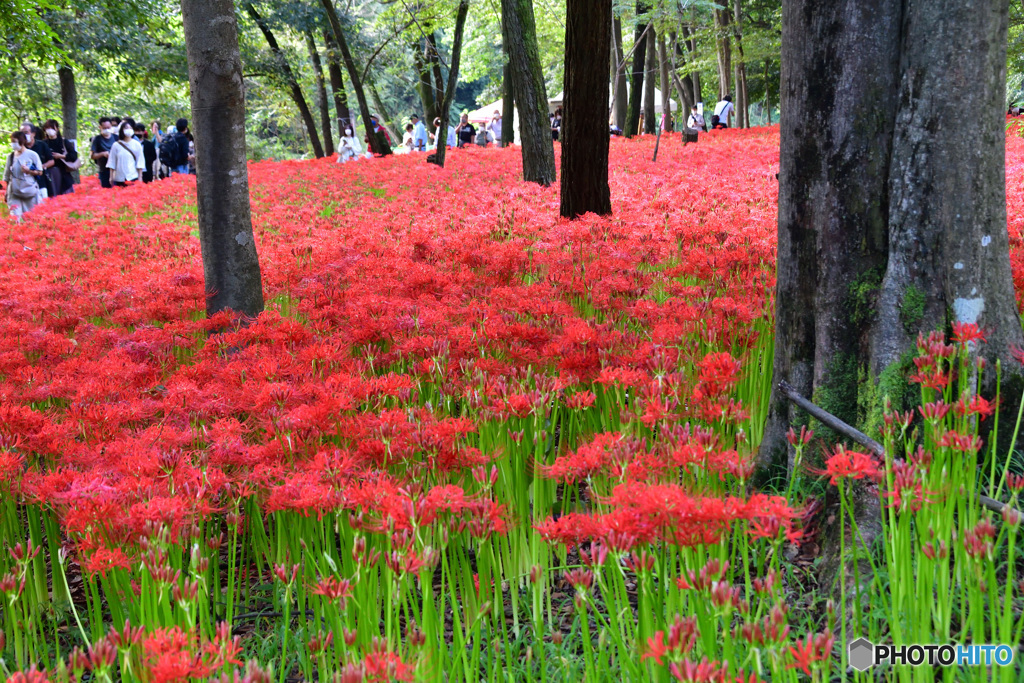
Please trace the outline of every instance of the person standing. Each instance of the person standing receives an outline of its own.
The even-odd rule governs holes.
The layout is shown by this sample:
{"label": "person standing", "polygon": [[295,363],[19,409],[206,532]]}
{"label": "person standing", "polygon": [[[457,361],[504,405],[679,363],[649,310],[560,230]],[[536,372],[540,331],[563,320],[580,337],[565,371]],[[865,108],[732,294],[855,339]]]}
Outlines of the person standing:
{"label": "person standing", "polygon": [[496,146],[501,148],[502,144],[502,117],[500,112],[496,110],[493,114],[492,118],[487,128],[492,136]]}
{"label": "person standing", "polygon": [[55,164],[49,145],[42,138],[42,131],[34,125],[27,122],[22,125],[21,129],[26,138],[28,148],[37,154],[42,163],[43,174],[36,176],[36,180],[41,192],[41,199],[44,200],[54,194],[48,172]]}
{"label": "person standing", "polygon": [[413,149],[414,127],[412,123],[410,123],[405,125],[405,132],[403,136],[403,141],[402,146],[405,152],[411,152]]}
{"label": "person standing", "polygon": [[713,121],[713,128],[728,128],[730,125],[730,118],[734,111],[731,95],[727,95],[717,103],[714,112],[714,116],[718,118],[717,123]]}
{"label": "person standing", "polygon": [[705,124],[703,116],[699,111],[697,105],[692,105],[690,114],[687,119],[686,126],[684,133],[684,146],[690,142],[697,143],[699,132],[703,131]]}
{"label": "person standing", "polygon": [[134,130],[129,122],[123,122],[118,130],[118,137],[111,149],[107,162],[107,166],[111,173],[111,184],[116,187],[125,187],[139,179],[139,171],[145,167],[140,144],[137,155],[133,142],[137,145],[139,144],[133,140]]}
{"label": "person standing", "polygon": [[186,119],[180,117],[176,122],[174,132],[166,136],[158,135],[157,140],[160,144],[159,157],[162,165],[167,166],[171,173],[189,174],[189,152],[188,123]]}
{"label": "person standing", "polygon": [[154,141],[149,138],[149,133],[142,123],[136,122],[134,129],[136,137],[140,140],[145,167],[142,172],[142,179],[143,183],[151,183],[154,179],[154,170],[157,160],[157,150]]}
{"label": "person standing", "polygon": [[558,106],[556,109],[551,119],[551,129],[553,141],[559,141],[560,131],[562,125],[562,107]]}
{"label": "person standing", "polygon": [[426,151],[429,143],[428,139],[428,135],[425,127],[416,114],[411,115],[411,121],[414,127],[413,134],[413,145],[412,149],[415,151]]}
{"label": "person standing", "polygon": [[41,160],[37,154],[29,148],[24,131],[19,130],[12,133],[10,137],[12,151],[7,158],[3,174],[3,180],[6,185],[6,199],[11,215],[18,218],[41,202],[40,189],[36,179],[44,174]]}
{"label": "person standing", "polygon": [[[446,144],[449,149],[458,146],[458,139],[456,133],[456,127],[449,125],[447,128]],[[435,149],[440,143],[440,134],[441,120],[439,117],[434,120],[435,133],[434,131]]]}
{"label": "person standing", "polygon": [[357,138],[355,137],[351,128],[345,128],[345,136],[341,137],[337,163],[343,163],[351,160],[358,159],[361,153],[361,146]]}
{"label": "person standing", "polygon": [[110,173],[107,165],[112,148],[116,140],[111,119],[107,117],[101,117],[98,122],[100,134],[94,138],[90,149],[92,160],[96,162],[99,169],[98,177],[102,188],[111,188]]}
{"label": "person standing", "polygon": [[47,172],[49,176],[54,196],[73,193],[73,180],[72,171],[80,167],[78,154],[73,142],[66,140],[62,137],[59,123],[53,118],[44,122],[43,129],[46,143],[55,163]]}
{"label": "person standing", "polygon": [[468,119],[468,114],[463,113],[460,118],[460,122],[455,130],[458,137],[458,147],[462,147],[471,144],[475,141],[476,133],[476,129]]}

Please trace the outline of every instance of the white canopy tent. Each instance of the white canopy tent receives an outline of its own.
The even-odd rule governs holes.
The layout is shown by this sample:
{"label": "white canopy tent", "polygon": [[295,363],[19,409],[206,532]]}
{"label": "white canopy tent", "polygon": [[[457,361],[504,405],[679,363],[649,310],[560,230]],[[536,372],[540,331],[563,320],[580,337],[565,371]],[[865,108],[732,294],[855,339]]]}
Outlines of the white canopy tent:
{"label": "white canopy tent", "polygon": [[[556,108],[563,105],[564,97],[564,91],[553,97],[548,100],[550,112],[554,112]],[[662,92],[657,88],[654,89],[655,107],[655,114],[662,114]],[[609,99],[608,106],[610,111],[613,102],[614,94],[614,86],[609,91]],[[673,114],[678,110],[678,106],[675,100],[670,99],[670,110]],[[642,97],[646,94],[646,83],[641,93]],[[627,82],[627,91],[626,95],[628,98],[629,86]]]}
{"label": "white canopy tent", "polygon": [[[499,99],[494,102],[488,104],[473,111],[468,114],[469,121],[479,127],[489,124],[495,112],[503,113],[503,100]],[[516,142],[519,140],[519,121],[517,109],[513,108],[513,120],[512,124]],[[507,122],[503,120],[503,125],[507,125]]]}

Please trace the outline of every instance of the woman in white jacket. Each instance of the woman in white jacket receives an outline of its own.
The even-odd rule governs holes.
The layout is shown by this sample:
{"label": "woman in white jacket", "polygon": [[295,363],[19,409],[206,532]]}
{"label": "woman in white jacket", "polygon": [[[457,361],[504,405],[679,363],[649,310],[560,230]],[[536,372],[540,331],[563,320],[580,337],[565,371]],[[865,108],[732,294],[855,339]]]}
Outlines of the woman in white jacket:
{"label": "woman in white jacket", "polygon": [[134,138],[134,129],[130,122],[124,120],[119,129],[118,139],[111,148],[107,166],[111,173],[111,184],[117,187],[124,187],[140,178],[140,170],[145,170],[145,162],[141,146]]}

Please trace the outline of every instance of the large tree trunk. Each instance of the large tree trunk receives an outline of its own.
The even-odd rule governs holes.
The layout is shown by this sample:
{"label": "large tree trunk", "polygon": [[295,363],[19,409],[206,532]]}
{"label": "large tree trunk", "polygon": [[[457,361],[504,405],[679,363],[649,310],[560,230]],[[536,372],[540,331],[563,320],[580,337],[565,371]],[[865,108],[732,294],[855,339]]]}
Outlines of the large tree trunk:
{"label": "large tree trunk", "polygon": [[417,89],[423,106],[424,118],[427,126],[432,126],[434,119],[438,117],[438,109],[434,86],[431,80],[431,64],[427,63],[424,47],[416,40],[412,45],[417,79]]}
{"label": "large tree trunk", "polygon": [[[629,87],[630,87],[628,109],[624,133],[626,137],[630,138],[639,133],[640,119],[642,104],[642,94],[647,50],[648,26],[638,21],[635,31],[635,37],[633,51],[633,61]],[[646,13],[649,8],[643,0],[637,0],[636,11],[638,17]]]}
{"label": "large tree trunk", "polygon": [[252,2],[246,2],[244,6],[247,12],[257,25],[264,36],[276,60],[281,73],[288,87],[290,95],[297,107],[310,139],[314,154],[318,158],[322,158],[324,154],[316,128],[313,116],[295,76],[289,65],[285,56],[268,24],[256,9]]}
{"label": "large tree trunk", "polygon": [[[1009,350],[1024,345],[1011,278],[1005,208],[1003,109],[1007,8],[1000,0],[971,4],[946,0],[903,7],[899,0],[843,0],[826,4],[813,0],[784,0],[783,9],[779,223],[774,374],[829,411],[873,436],[878,434],[886,394],[895,410],[905,410],[912,393],[907,384],[917,334],[946,329],[955,321],[979,323],[989,339],[979,350],[992,366],[1001,359],[1007,396],[1006,376],[1021,371]],[[785,430],[800,417],[775,389],[759,457],[762,464],[786,461]],[[980,113],[971,126],[959,125],[964,110]],[[942,95],[956,90],[956,100]]]}
{"label": "large tree trunk", "polygon": [[731,84],[730,80],[731,74],[731,45],[729,24],[732,13],[727,9],[714,9],[714,19],[716,34],[716,51],[719,81],[719,100],[730,94]]}
{"label": "large tree trunk", "polygon": [[564,139],[561,149],[561,193],[560,216],[574,218],[588,212],[602,215],[611,213],[608,167],[609,140],[607,114],[609,83],[605,69],[597,68],[610,62],[611,45],[608,39],[612,18],[611,0],[566,0]]}
{"label": "large tree trunk", "polygon": [[360,112],[369,144],[370,151],[376,154],[387,155],[393,153],[382,133],[375,132],[365,94],[358,70],[352,56],[342,27],[332,0],[322,0],[330,24],[341,53],[351,84],[356,95]]}
{"label": "large tree trunk", "polygon": [[330,29],[324,29],[324,38],[327,55],[328,71],[336,113],[338,133],[339,139],[345,136],[345,128],[353,126],[343,79],[340,60],[340,52]]}
{"label": "large tree trunk", "polygon": [[547,186],[556,181],[553,145],[548,118],[548,106],[545,84],[538,49],[532,0],[502,0],[502,27],[503,39],[508,46],[509,57],[519,118],[524,180]]}
{"label": "large tree trunk", "polygon": [[312,30],[307,30],[305,34],[308,50],[313,68],[317,94],[317,100],[321,121],[321,129],[325,156],[330,156],[334,154],[334,148],[331,130],[331,120],[326,87],[321,60],[315,39]]}
{"label": "large tree trunk", "polygon": [[656,87],[656,76],[658,72],[657,49],[656,45],[657,37],[653,24],[650,27],[646,42],[647,56],[645,62],[643,101],[644,123],[643,129],[645,134],[654,134],[657,128],[656,101],[655,93]]}
{"label": "large tree trunk", "polygon": [[742,27],[741,0],[735,0],[734,5],[733,28],[736,45],[736,58],[734,62],[734,76],[736,92],[736,98],[735,108],[737,116],[737,127],[745,128],[749,127],[749,105],[747,93],[746,74],[742,41]]}
{"label": "large tree trunk", "polygon": [[660,71],[659,78],[659,82],[661,90],[661,103],[664,120],[664,128],[665,132],[671,132],[673,129],[673,119],[671,109],[671,101],[672,85],[669,79],[669,64],[665,38],[662,34],[658,36],[658,51]]}
{"label": "large tree trunk", "polygon": [[620,130],[624,130],[626,125],[628,105],[626,68],[623,63],[624,59],[621,19],[615,15],[613,22],[614,58],[615,68],[614,81],[615,85],[614,106],[614,123]]}
{"label": "large tree trunk", "polygon": [[[64,139],[74,141],[75,148],[81,154],[81,146],[77,139],[77,106],[78,98],[74,72],[70,65],[63,65],[58,68],[58,74],[60,86],[63,130],[62,131]],[[72,182],[77,185],[80,181],[80,173],[76,170],[71,172]]]}
{"label": "large tree trunk", "polygon": [[503,67],[503,78],[502,85],[503,89],[502,108],[502,130],[501,143],[502,147],[507,147],[513,143],[515,138],[515,104],[513,82],[511,71],[511,65],[508,59],[507,51],[502,50],[505,52],[505,63]]}
{"label": "large tree trunk", "polygon": [[257,316],[264,308],[261,274],[251,221],[246,153],[244,88],[233,0],[182,0],[181,5],[188,65],[192,119],[191,130],[195,138],[198,222],[204,272],[208,316],[227,309],[249,316]]}

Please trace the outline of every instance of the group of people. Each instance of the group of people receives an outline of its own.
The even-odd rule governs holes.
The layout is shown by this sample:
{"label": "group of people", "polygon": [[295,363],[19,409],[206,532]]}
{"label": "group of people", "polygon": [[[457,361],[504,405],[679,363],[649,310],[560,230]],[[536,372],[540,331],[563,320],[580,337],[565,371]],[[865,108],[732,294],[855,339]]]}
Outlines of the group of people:
{"label": "group of people", "polygon": [[100,134],[93,138],[90,147],[90,157],[97,165],[100,184],[102,188],[125,187],[140,180],[144,183],[167,177],[175,173],[194,173],[194,143],[185,118],[178,119],[173,130],[165,132],[161,130],[158,122],[153,122],[149,128],[130,117],[101,117],[98,122]]}
{"label": "group of people", "polygon": [[[100,132],[89,143],[89,157],[97,165],[100,184],[103,188],[125,187],[140,180],[145,183],[177,173],[194,173],[194,145],[186,119],[178,119],[174,129],[164,134],[156,121],[149,128],[130,117],[101,117],[98,122]],[[11,150],[4,165],[5,198],[11,215],[19,218],[50,197],[74,192],[75,172],[81,168],[83,160],[74,141],[63,138],[59,121],[50,118],[40,128],[28,121],[10,135]]]}
{"label": "group of people", "polygon": [[[684,146],[689,143],[698,141],[699,133],[708,131],[705,119],[698,106],[693,104],[683,133]],[[730,95],[725,95],[716,105],[711,120],[711,130],[728,129],[730,118],[734,112],[734,106]]]}
{"label": "group of people", "polygon": [[[502,130],[502,114],[496,110],[489,122],[479,128],[469,121],[468,114],[463,113],[457,126],[447,126],[447,133],[443,137],[448,148],[460,148],[473,145],[484,147],[491,143],[501,146]],[[406,124],[401,147],[403,152],[428,152],[435,151],[441,138],[441,120],[438,116],[433,122],[433,132],[428,130],[417,114],[412,114]],[[338,164],[363,157],[372,157],[368,135],[363,138],[366,152],[351,128],[346,126],[344,135],[339,142]],[[386,127],[381,124],[378,116],[371,114],[371,123],[374,135],[382,136],[390,146],[392,143]]]}
{"label": "group of people", "polygon": [[81,161],[73,141],[64,139],[58,121],[51,119],[45,122],[41,128],[28,121],[10,135],[11,150],[4,165],[3,178],[5,186],[5,198],[12,216],[19,217],[50,197],[73,192],[73,172],[80,167]]}

